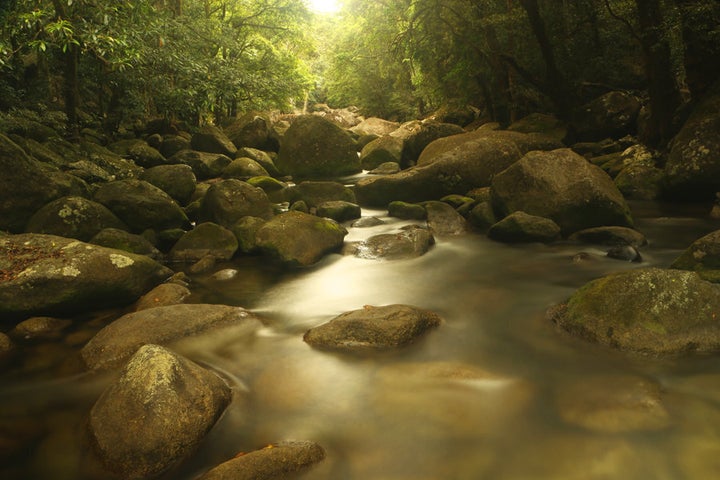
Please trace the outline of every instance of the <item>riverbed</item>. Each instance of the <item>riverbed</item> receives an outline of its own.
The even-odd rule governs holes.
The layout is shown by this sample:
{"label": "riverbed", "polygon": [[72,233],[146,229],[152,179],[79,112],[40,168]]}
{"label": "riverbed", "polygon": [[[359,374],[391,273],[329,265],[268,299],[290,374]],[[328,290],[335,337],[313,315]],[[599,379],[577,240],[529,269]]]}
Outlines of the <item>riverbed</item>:
{"label": "riverbed", "polygon": [[[713,478],[720,469],[720,356],[661,359],[628,355],[583,342],[558,331],[545,317],[545,311],[594,278],[625,269],[668,266],[693,240],[720,227],[720,223],[707,217],[706,207],[632,203],[637,228],[648,237],[649,245],[641,249],[642,263],[631,263],[607,258],[604,247],[563,242],[550,245],[505,245],[476,233],[438,239],[426,255],[410,260],[369,260],[333,253],[313,267],[289,271],[258,257],[243,257],[215,268],[238,270],[232,278],[219,279],[210,273],[192,277],[190,301],[242,306],[260,315],[265,325],[258,335],[240,343],[212,336],[178,345],[179,352],[223,375],[234,388],[234,401],[194,456],[161,478],[190,480],[222,461],[280,440],[312,440],[324,447],[328,458],[300,478],[327,480],[532,479],[660,479]],[[76,319],[64,338],[27,344],[21,360],[0,377],[1,478],[86,479],[107,478],[89,459],[84,442],[85,415],[112,376],[90,376],[82,371],[77,353],[88,337],[123,312],[111,311]],[[432,310],[442,316],[444,324],[412,346],[394,353],[358,356],[314,350],[301,340],[305,331],[349,310],[398,302]],[[580,384],[613,385],[628,376],[657,382],[666,419],[658,428],[596,428],[568,420],[566,398]],[[350,228],[345,242],[360,241],[375,234],[391,232],[410,222],[389,218],[384,211],[363,210],[363,216],[379,217],[384,224],[367,228]]]}

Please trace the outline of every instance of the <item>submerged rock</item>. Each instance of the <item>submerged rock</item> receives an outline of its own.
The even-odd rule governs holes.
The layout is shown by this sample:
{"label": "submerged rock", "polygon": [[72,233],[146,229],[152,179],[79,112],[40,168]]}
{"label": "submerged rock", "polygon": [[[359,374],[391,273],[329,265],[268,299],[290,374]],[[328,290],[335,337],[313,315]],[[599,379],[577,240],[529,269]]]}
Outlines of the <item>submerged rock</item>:
{"label": "submerged rock", "polygon": [[511,243],[533,242],[550,243],[560,238],[561,229],[555,222],[550,219],[538,216],[530,215],[522,211],[516,211],[490,227],[488,234],[489,238],[499,241]]}
{"label": "submerged rock", "polygon": [[695,353],[715,353],[720,351],[720,321],[716,315],[720,310],[720,286],[703,280],[694,272],[648,268],[617,273],[593,281],[576,291],[567,302],[551,309],[548,313],[551,320],[565,331],[589,341],[636,353],[660,355]]}
{"label": "submerged rock", "polygon": [[574,382],[565,384],[557,393],[555,402],[560,416],[566,422],[594,431],[612,433],[663,429],[670,425],[670,416],[662,403],[660,396],[660,385],[650,380],[632,375],[608,375],[606,376],[590,376]]}
{"label": "submerged rock", "polygon": [[147,257],[85,243],[57,236],[34,234],[0,236],[0,315],[14,316],[29,316],[38,314],[55,315],[88,311],[95,309],[127,305],[172,275],[172,271]]}
{"label": "submerged rock", "polygon": [[304,336],[304,341],[317,348],[360,353],[394,349],[407,346],[432,329],[438,327],[442,321],[438,315],[430,311],[406,305],[388,305],[379,307],[371,306],[366,306],[362,309],[344,313],[329,322],[309,330]]}
{"label": "submerged rock", "polygon": [[148,309],[125,315],[102,329],[82,348],[81,355],[86,365],[92,370],[113,368],[120,365],[142,345],[152,343],[165,345],[192,336],[197,336],[217,331],[222,331],[224,336],[246,337],[262,326],[258,318],[243,308],[220,305],[198,304],[179,304]]}
{"label": "submerged rock", "polygon": [[283,479],[290,475],[300,474],[325,458],[325,453],[321,446],[313,442],[305,441],[285,441],[271,444],[262,449],[242,454],[214,468],[201,476],[198,480],[236,480]]}
{"label": "submerged rock", "polygon": [[340,249],[348,232],[345,228],[333,220],[318,217],[295,211],[289,211],[275,217],[260,227],[255,234],[255,240],[258,248],[284,263],[300,266],[308,266],[317,262],[326,254]]}
{"label": "submerged rock", "polygon": [[215,423],[231,400],[231,391],[228,385],[216,374],[162,347],[155,345],[145,345],[135,353],[123,370],[120,378],[103,393],[91,410],[89,418],[89,430],[100,457],[109,469],[129,479],[151,478],[158,475],[191,453]]}
{"label": "submerged rock", "polygon": [[583,230],[573,233],[568,239],[572,241],[579,241],[585,243],[605,245],[609,246],[628,245],[638,248],[647,245],[647,239],[643,234],[631,228],[614,226],[608,226],[606,227],[596,227]]}

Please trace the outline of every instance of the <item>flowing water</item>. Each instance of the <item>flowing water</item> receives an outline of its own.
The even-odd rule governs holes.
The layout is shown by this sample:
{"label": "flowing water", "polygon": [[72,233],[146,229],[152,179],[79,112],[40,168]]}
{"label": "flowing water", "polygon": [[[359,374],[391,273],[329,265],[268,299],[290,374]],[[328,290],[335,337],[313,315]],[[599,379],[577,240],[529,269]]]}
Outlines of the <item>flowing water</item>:
{"label": "flowing water", "polygon": [[[235,389],[234,401],[193,457],[162,478],[190,479],[237,454],[285,439],[312,440],[326,448],[326,460],[299,478],[328,480],[529,479],[714,479],[720,470],[720,356],[661,359],[630,356],[591,345],[558,332],[545,318],[545,311],[590,280],[615,271],[648,266],[666,267],[692,241],[720,226],[692,208],[666,210],[655,204],[634,204],[633,209],[638,229],[647,235],[651,244],[642,250],[644,262],[633,264],[605,258],[603,247],[561,243],[553,245],[504,245],[477,234],[440,239],[430,252],[418,259],[395,261],[369,260],[332,254],[314,267],[289,272],[250,257],[220,266],[240,271],[233,279],[217,280],[210,275],[193,277],[194,301],[240,305],[261,315],[266,327],[255,337],[239,343],[212,338],[184,343],[181,352],[227,377]],[[25,361],[0,378],[1,478],[105,478],[86,466],[83,438],[85,414],[109,380],[78,373],[76,352],[83,340],[119,313],[110,311],[106,316],[75,321],[75,330],[62,341],[27,346]],[[302,341],[303,332],[351,309],[394,303],[410,304],[437,312],[445,319],[442,326],[405,350],[373,356],[355,356],[314,350]],[[659,383],[663,421],[658,425],[633,429],[634,416],[613,416],[614,390],[629,375]],[[380,211],[364,211],[362,215],[382,218],[386,224],[369,228],[351,228],[346,241],[359,240],[406,225]],[[573,406],[577,384],[601,390],[588,405]],[[598,412],[600,420],[589,427],[585,421]],[[572,412],[579,407],[582,419],[573,421]]]}

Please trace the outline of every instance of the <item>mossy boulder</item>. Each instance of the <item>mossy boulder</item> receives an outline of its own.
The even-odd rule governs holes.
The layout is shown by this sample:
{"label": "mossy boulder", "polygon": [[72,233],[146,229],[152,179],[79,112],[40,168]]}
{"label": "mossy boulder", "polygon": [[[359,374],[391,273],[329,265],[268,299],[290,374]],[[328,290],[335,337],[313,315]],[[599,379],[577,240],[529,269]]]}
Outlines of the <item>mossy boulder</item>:
{"label": "mossy boulder", "polygon": [[134,179],[125,179],[101,185],[95,193],[93,200],[107,207],[111,211],[130,228],[132,232],[139,233],[147,229],[162,230],[176,228],[188,228],[190,224],[189,220],[180,206],[166,193],[157,187],[145,181]]}
{"label": "mossy boulder", "polygon": [[197,179],[190,166],[177,164],[178,165],[162,165],[150,168],[146,170],[141,174],[140,179],[146,181],[162,190],[166,193],[181,205],[186,205],[189,201],[195,191],[197,183]]}
{"label": "mossy boulder", "polygon": [[255,112],[248,112],[235,120],[223,130],[237,148],[248,147],[268,151],[277,151],[278,147],[278,141],[277,136],[273,130],[273,125],[269,116],[263,113]]}
{"label": "mossy boulder", "polygon": [[221,154],[233,159],[237,151],[237,148],[222,130],[215,126],[209,125],[205,125],[192,135],[190,145],[193,150],[204,152]]}
{"label": "mossy boulder", "polygon": [[712,200],[716,192],[720,191],[720,82],[719,82],[696,107],[674,139],[665,166],[665,193],[672,198],[696,200]]}
{"label": "mossy boulder", "polygon": [[237,221],[246,216],[254,216],[269,220],[273,215],[272,205],[265,192],[261,189],[253,186],[243,181],[235,179],[229,179],[212,184],[204,196],[200,207],[199,216],[202,221],[210,221],[231,229]]}
{"label": "mossy boulder", "polygon": [[515,211],[489,228],[488,237],[494,240],[510,243],[526,243],[531,242],[550,243],[560,238],[561,229],[555,222],[548,218],[531,215],[521,211]]}
{"label": "mossy boulder", "polygon": [[286,264],[298,266],[309,266],[320,260],[325,254],[335,251],[339,251],[348,232],[345,228],[333,220],[318,217],[308,214],[295,211],[290,211],[276,216],[259,228],[255,235],[256,243],[259,249]]}
{"label": "mossy boulder", "polygon": [[343,201],[351,203],[357,203],[356,197],[352,189],[339,182],[329,181],[304,181],[295,186],[288,188],[284,193],[286,200],[291,203],[299,201],[303,201],[310,207],[316,207],[323,203],[331,201]]}
{"label": "mossy boulder", "polygon": [[591,164],[570,149],[560,149],[547,152],[533,151],[493,178],[492,185],[492,202],[495,211],[506,216],[515,211],[523,211],[531,215],[549,218],[560,226],[564,235],[591,227],[612,225],[632,227],[633,223],[629,208],[624,198],[608,175],[599,168]]}
{"label": "mossy boulder", "polygon": [[378,138],[370,142],[363,147],[360,154],[360,159],[363,170],[372,170],[385,163],[391,162],[399,164],[401,163],[403,145],[403,141],[396,137],[387,135]]}
{"label": "mossy boulder", "polygon": [[324,217],[329,218],[341,223],[350,220],[361,218],[361,208],[356,204],[350,202],[340,201],[328,201],[320,204],[317,208],[317,215],[320,217]]}
{"label": "mossy boulder", "polygon": [[311,329],[303,337],[305,342],[316,348],[357,353],[365,353],[397,349],[408,346],[433,329],[439,326],[443,320],[438,315],[431,311],[407,305],[388,305],[384,306],[366,306],[361,309],[344,313],[326,323]]}
{"label": "mossy boulder", "polygon": [[26,227],[26,232],[48,234],[88,241],[99,232],[105,228],[127,229],[126,225],[116,217],[111,211],[101,204],[82,197],[71,196],[58,199],[49,203],[36,212],[30,219]]}
{"label": "mossy boulder", "polygon": [[422,155],[419,165],[392,175],[367,177],[358,181],[355,188],[355,193],[361,205],[383,207],[396,200],[414,203],[427,200],[437,200],[449,194],[464,194],[473,189],[490,185],[492,178],[521,158],[521,152],[515,143],[480,134],[463,134],[444,139],[444,148],[435,150],[432,143],[427,149],[433,148],[436,153],[430,158]]}
{"label": "mossy boulder", "polygon": [[277,155],[274,151],[270,153],[253,148],[247,147],[239,148],[235,158],[247,157],[255,161],[267,171],[269,175],[275,178],[280,177],[281,173],[277,168],[273,159],[277,157]]}
{"label": "mossy boulder", "polygon": [[216,153],[201,152],[187,149],[178,152],[168,159],[168,163],[173,164],[181,164],[188,165],[192,168],[193,172],[199,180],[204,180],[221,176],[222,172],[233,160],[227,155]]}
{"label": "mossy boulder", "polygon": [[257,232],[268,220],[251,216],[247,216],[238,220],[231,229],[235,236],[238,242],[238,250],[243,253],[250,253],[255,252],[257,248],[256,239]]}
{"label": "mossy boulder", "polygon": [[703,278],[709,281],[720,283],[720,230],[717,230],[697,240],[689,247],[671,264],[671,268],[685,270],[695,271]]}
{"label": "mossy boulder", "polygon": [[427,213],[427,223],[429,228],[435,235],[440,237],[447,236],[451,236],[463,234],[467,231],[467,222],[452,206],[447,203],[439,201],[427,201],[423,205]]}
{"label": "mossy boulder", "polygon": [[401,127],[399,123],[375,117],[371,117],[361,121],[360,123],[350,128],[350,131],[361,137],[373,135],[379,137],[387,135]]}
{"label": "mossy boulder", "polygon": [[71,194],[69,188],[56,180],[53,176],[49,175],[39,162],[31,158],[16,144],[7,137],[0,134],[0,169],[3,173],[0,177],[0,230],[7,230],[13,232],[21,232],[25,229],[28,219],[38,210],[52,200]]}
{"label": "mossy boulder", "polygon": [[424,205],[416,203],[411,203],[400,201],[393,201],[388,204],[388,216],[409,220],[425,220],[427,217],[427,211]]}
{"label": "mossy boulder", "polygon": [[127,305],[172,275],[172,271],[147,257],[85,243],[75,240],[50,235],[30,234],[0,236],[0,316],[12,317],[36,315],[59,315]]}
{"label": "mossy boulder", "polygon": [[174,261],[191,262],[197,261],[210,254],[218,260],[230,260],[238,249],[238,242],[233,232],[217,224],[210,222],[205,222],[198,225],[181,237],[171,250],[169,254],[169,259]]}
{"label": "mossy boulder", "polygon": [[112,228],[105,228],[92,237],[88,242],[92,244],[124,251],[141,255],[145,255],[158,261],[162,256],[158,249],[146,238],[141,235],[133,234],[122,229]]}
{"label": "mossy boulder", "polygon": [[279,170],[284,173],[299,178],[326,178],[353,174],[361,171],[360,161],[358,157],[356,144],[349,133],[330,121],[315,115],[304,115],[294,121],[283,137],[279,154],[276,163]]}
{"label": "mossy boulder", "polygon": [[268,177],[269,173],[256,161],[248,157],[241,157],[234,160],[222,170],[222,178],[232,178],[246,180],[252,177],[256,177],[261,176]]}
{"label": "mossy boulder", "polygon": [[408,167],[416,164],[421,154],[428,145],[441,138],[454,136],[465,132],[460,126],[449,123],[444,123],[432,120],[420,121],[415,120],[402,124],[397,130],[393,131],[390,135],[402,141],[402,151],[400,164],[404,167]]}
{"label": "mossy boulder", "polygon": [[119,378],[106,389],[90,411],[88,426],[92,440],[101,459],[108,469],[126,478],[151,478],[160,474],[192,453],[222,414],[231,401],[232,393],[226,382],[216,374],[175,353],[156,345],[145,345],[139,349],[124,368]]}
{"label": "mossy boulder", "polygon": [[116,142],[108,146],[109,150],[125,158],[132,160],[138,165],[144,168],[149,168],[167,163],[166,159],[161,152],[149,145],[145,140],[137,139],[129,139]]}
{"label": "mossy boulder", "polygon": [[583,339],[629,352],[658,355],[671,355],[695,353],[717,353],[720,349],[720,286],[703,280],[696,272],[648,268],[620,272],[593,281],[576,291],[567,302],[551,309],[548,317],[562,329]]}

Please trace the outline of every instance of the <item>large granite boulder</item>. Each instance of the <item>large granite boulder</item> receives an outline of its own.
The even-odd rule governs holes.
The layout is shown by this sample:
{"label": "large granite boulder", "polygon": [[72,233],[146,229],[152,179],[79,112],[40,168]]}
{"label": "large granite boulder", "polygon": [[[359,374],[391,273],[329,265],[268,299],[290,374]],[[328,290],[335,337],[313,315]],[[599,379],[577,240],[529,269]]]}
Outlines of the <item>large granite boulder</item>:
{"label": "large granite boulder", "polygon": [[166,164],[166,159],[159,151],[148,144],[145,140],[137,139],[128,139],[116,142],[108,146],[109,150],[135,162],[138,165],[144,168],[150,168],[156,166]]}
{"label": "large granite boulder", "polygon": [[218,260],[230,260],[238,249],[238,241],[234,233],[226,228],[211,222],[205,222],[198,225],[193,229],[183,235],[173,247],[169,254],[170,261],[195,262],[209,255],[211,255]]}
{"label": "large granite boulder", "polygon": [[108,209],[104,206],[85,198],[72,196],[58,199],[49,203],[36,212],[30,219],[26,227],[26,232],[48,234],[88,241],[104,228],[126,229],[127,227]]}
{"label": "large granite boulder", "polygon": [[38,210],[50,201],[69,194],[69,188],[47,173],[40,163],[30,157],[16,144],[0,133],[0,169],[3,173],[0,177],[0,230],[7,230],[13,232],[22,232],[25,228],[28,219]]}
{"label": "large granite boulder", "polygon": [[268,151],[278,151],[278,138],[274,131],[271,119],[265,114],[254,112],[250,112],[238,118],[224,129],[225,133],[237,148],[248,147]]}
{"label": "large granite boulder", "polygon": [[694,272],[649,268],[621,272],[594,280],[575,292],[567,302],[551,309],[548,317],[562,329],[588,341],[631,352],[658,355],[670,355],[694,353],[717,353],[720,349],[720,320],[716,317],[720,307],[720,286],[703,280]]}
{"label": "large granite boulder", "polygon": [[197,179],[190,166],[179,164],[174,165],[162,165],[146,169],[139,178],[157,187],[162,190],[181,205],[186,205],[190,200],[195,190],[197,183]]}
{"label": "large granite boulder", "polygon": [[147,257],[88,244],[75,240],[50,235],[30,234],[0,236],[0,316],[15,317],[39,314],[56,315],[89,311],[95,309],[127,305],[172,275],[172,271]]}
{"label": "large granite boulder", "polygon": [[390,135],[386,135],[371,141],[362,148],[360,155],[361,167],[366,170],[373,170],[377,168],[382,164],[391,162],[400,165],[402,158],[403,143],[402,139]]}
{"label": "large granite boulder", "polygon": [[446,148],[439,150],[433,160],[423,161],[422,165],[416,166],[392,175],[363,178],[357,182],[355,192],[360,204],[376,207],[385,207],[391,202],[397,200],[413,203],[428,200],[437,200],[449,194],[464,194],[473,189],[490,185],[492,178],[521,158],[521,152],[514,143],[485,135],[458,135],[447,138]]}
{"label": "large granite boulder", "polygon": [[599,226],[613,225],[632,227],[633,223],[628,205],[610,177],[598,167],[591,164],[582,157],[567,148],[548,152],[534,151],[527,154],[520,160],[493,178],[492,185],[492,201],[495,211],[505,216],[516,211],[523,211],[531,215],[550,218],[560,226],[564,235],[583,229]]}
{"label": "large granite boulder", "polygon": [[321,446],[313,442],[305,441],[286,441],[271,444],[262,449],[243,454],[225,462],[202,475],[198,480],[254,480],[265,479],[269,480],[295,477],[308,469],[325,458],[325,453]]}
{"label": "large granite boulder", "polygon": [[694,271],[706,280],[711,281],[716,283],[720,283],[720,230],[717,230],[695,241],[671,264],[671,268]]}
{"label": "large granite boulder", "polygon": [[219,177],[224,169],[232,162],[231,158],[224,154],[203,152],[186,149],[178,152],[168,159],[168,163],[189,165],[198,179],[203,180]]}
{"label": "large granite boulder", "polygon": [[202,221],[210,221],[231,229],[237,221],[246,216],[252,216],[267,219],[273,218],[273,207],[265,192],[259,188],[237,179],[229,179],[212,184],[203,198],[201,203],[199,216]]}
{"label": "large granite boulder", "polygon": [[438,315],[431,311],[407,305],[388,305],[386,306],[366,306],[362,309],[346,312],[326,323],[311,329],[304,336],[304,341],[316,348],[352,352],[372,352],[396,349],[410,345],[419,338],[440,325],[442,321]]}
{"label": "large granite boulder", "polygon": [[134,179],[125,179],[101,185],[95,193],[94,200],[108,208],[134,232],[138,233],[147,229],[160,230],[178,228],[188,228],[190,224],[188,218],[180,206],[166,193],[157,187],[145,181]]}
{"label": "large granite boulder", "polygon": [[284,263],[300,266],[307,266],[315,263],[328,253],[340,250],[343,244],[344,238],[348,233],[346,229],[335,221],[296,211],[289,211],[273,218],[258,229],[255,235],[256,246],[261,250]]}
{"label": "large granite boulder", "polygon": [[281,172],[299,178],[326,178],[353,174],[361,171],[360,163],[357,153],[357,146],[349,134],[337,125],[323,118],[313,115],[305,115],[296,119],[284,135],[276,164]]}
{"label": "large granite boulder", "polygon": [[246,337],[262,326],[261,322],[250,312],[242,308],[222,305],[198,304],[177,304],[147,309],[127,314],[103,328],[84,346],[81,352],[83,360],[90,370],[101,370],[114,368],[121,365],[143,344],[157,344],[168,345],[186,338],[219,332],[226,338],[239,337]]}
{"label": "large granite boulder", "polygon": [[714,198],[714,194],[720,190],[720,82],[694,110],[672,142],[671,147],[665,167],[665,183],[666,193],[673,198],[696,200],[709,200]]}
{"label": "large granite boulder", "polygon": [[268,177],[269,173],[256,161],[248,157],[241,157],[236,159],[223,169],[222,177],[227,179],[232,178],[244,180],[254,177],[263,176]]}
{"label": "large granite boulder", "polygon": [[401,166],[408,167],[415,164],[425,148],[434,141],[441,138],[461,134],[465,132],[460,126],[453,124],[429,120],[427,121],[411,121],[403,124],[389,135],[402,140],[403,144],[401,159]]}
{"label": "large granite boulder", "polygon": [[216,374],[162,347],[155,345],[145,345],[135,353],[123,370],[120,377],[105,390],[90,411],[88,424],[91,437],[99,456],[108,469],[128,479],[154,478],[193,452],[230,403],[232,396],[231,390],[227,383]]}
{"label": "large granite boulder", "polygon": [[202,126],[199,131],[192,135],[190,145],[193,150],[203,152],[223,154],[233,159],[238,149],[222,130],[217,127],[210,125]]}

